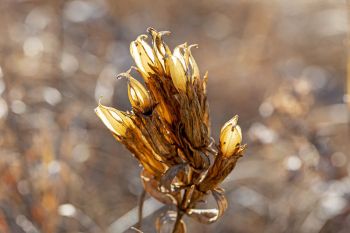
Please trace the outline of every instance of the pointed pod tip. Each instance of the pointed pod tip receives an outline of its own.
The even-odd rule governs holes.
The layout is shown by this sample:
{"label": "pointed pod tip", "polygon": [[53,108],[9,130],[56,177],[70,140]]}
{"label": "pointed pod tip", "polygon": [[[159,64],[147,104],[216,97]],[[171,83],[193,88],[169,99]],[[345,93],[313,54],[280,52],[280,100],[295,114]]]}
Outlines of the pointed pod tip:
{"label": "pointed pod tip", "polygon": [[142,41],[148,38],[149,37],[145,34],[142,34],[138,36],[136,40],[137,41]]}
{"label": "pointed pod tip", "polygon": [[172,33],[169,31],[161,31],[159,32],[161,36],[165,35],[169,35]]}
{"label": "pointed pod tip", "polygon": [[195,48],[199,48],[199,45],[197,44],[192,44],[188,46],[189,51],[190,50],[194,47]]}
{"label": "pointed pod tip", "polygon": [[98,106],[103,106],[101,103],[101,102],[103,98],[102,94],[100,97],[99,95],[98,102]]}
{"label": "pointed pod tip", "polygon": [[124,78],[128,80],[133,77],[130,75],[130,73],[133,68],[132,66],[130,69],[125,72],[121,73],[120,73],[115,77],[119,80]]}
{"label": "pointed pod tip", "polygon": [[156,32],[156,31],[153,27],[149,27],[145,30],[149,33]]}
{"label": "pointed pod tip", "polygon": [[239,117],[240,116],[236,115],[232,118],[232,122],[233,126],[236,126],[238,122]]}

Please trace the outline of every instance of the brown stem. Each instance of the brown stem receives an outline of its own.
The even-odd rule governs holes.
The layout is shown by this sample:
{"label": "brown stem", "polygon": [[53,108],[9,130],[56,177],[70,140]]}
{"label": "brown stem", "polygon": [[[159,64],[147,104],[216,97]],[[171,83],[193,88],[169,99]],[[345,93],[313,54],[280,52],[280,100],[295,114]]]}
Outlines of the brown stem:
{"label": "brown stem", "polygon": [[136,225],[137,228],[140,229],[141,229],[142,224],[143,212],[143,206],[146,195],[146,191],[144,189],[141,194],[140,194],[138,206],[138,223]]}
{"label": "brown stem", "polygon": [[[189,188],[186,188],[184,192],[182,197],[181,204],[177,206],[177,214],[172,233],[176,233],[177,232],[183,216],[186,211],[186,210],[188,206],[188,194],[190,194],[191,193]],[[191,172],[190,175],[191,176],[192,176]]]}
{"label": "brown stem", "polygon": [[175,221],[174,226],[172,233],[176,233],[178,230],[179,226],[181,222],[181,220],[183,216],[184,212],[179,209],[181,208],[178,208],[177,211],[177,216]]}
{"label": "brown stem", "polygon": [[347,48],[347,74],[346,83],[347,83],[345,91],[345,95],[346,97],[345,102],[347,103],[348,111],[348,129],[350,132],[350,22],[350,0],[348,0],[347,3],[347,11],[348,23],[347,42],[346,46]]}

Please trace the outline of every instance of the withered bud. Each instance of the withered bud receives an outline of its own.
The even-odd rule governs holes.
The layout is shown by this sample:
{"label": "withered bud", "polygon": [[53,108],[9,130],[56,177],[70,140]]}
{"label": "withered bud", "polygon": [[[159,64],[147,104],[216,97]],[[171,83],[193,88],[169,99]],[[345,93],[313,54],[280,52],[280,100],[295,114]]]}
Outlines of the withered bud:
{"label": "withered bud", "polygon": [[230,120],[221,128],[220,137],[220,149],[224,157],[227,157],[232,155],[242,142],[242,134],[241,129],[239,125],[237,125],[238,120],[238,116],[236,115]]}
{"label": "withered bud", "polygon": [[142,75],[146,80],[149,78],[150,74],[154,73],[152,66],[154,66],[155,59],[154,56],[152,48],[143,40],[147,38],[147,35],[140,35],[135,41],[131,42],[130,47],[130,52],[136,64]]}
{"label": "withered bud", "polygon": [[105,125],[111,132],[117,136],[121,137],[125,137],[128,128],[132,127],[133,126],[133,122],[130,118],[126,113],[113,108],[104,106],[100,103],[96,109],[95,107],[95,112]]}
{"label": "withered bud", "polygon": [[128,93],[129,99],[131,104],[134,109],[143,113],[145,113],[149,112],[152,108],[152,103],[151,98],[148,92],[144,86],[138,81],[130,76],[128,79],[129,80],[128,87]]}

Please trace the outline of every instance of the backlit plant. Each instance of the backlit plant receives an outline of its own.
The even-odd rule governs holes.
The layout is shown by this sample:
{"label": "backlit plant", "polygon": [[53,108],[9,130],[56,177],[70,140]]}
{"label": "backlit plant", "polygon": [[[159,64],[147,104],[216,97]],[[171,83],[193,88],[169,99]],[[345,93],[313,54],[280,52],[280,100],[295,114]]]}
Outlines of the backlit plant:
{"label": "backlit plant", "polygon": [[[128,78],[128,95],[132,108],[131,112],[125,112],[99,104],[95,111],[100,118],[117,140],[126,146],[142,166],[141,178],[145,191],[151,196],[170,207],[168,212],[157,219],[157,228],[158,232],[167,221],[174,222],[173,232],[185,232],[186,228],[182,218],[184,213],[203,223],[211,223],[217,220],[223,213],[227,207],[223,189],[218,187],[228,174],[232,171],[245,148],[241,143],[242,139],[241,130],[237,123],[238,117],[234,117],[221,128],[220,139],[217,145],[210,136],[209,114],[206,90],[208,75],[201,76],[197,65],[191,53],[191,49],[197,46],[184,43],[171,51],[162,38],[167,32],[158,32],[150,27],[148,31],[152,40],[152,47],[146,41],[147,35],[140,35],[130,46],[130,52],[135,61],[137,67],[133,67],[144,79],[145,86],[130,75],[131,69],[118,76]],[[217,208],[211,209],[198,208],[198,203],[203,203],[208,195],[212,195],[217,203]]]}

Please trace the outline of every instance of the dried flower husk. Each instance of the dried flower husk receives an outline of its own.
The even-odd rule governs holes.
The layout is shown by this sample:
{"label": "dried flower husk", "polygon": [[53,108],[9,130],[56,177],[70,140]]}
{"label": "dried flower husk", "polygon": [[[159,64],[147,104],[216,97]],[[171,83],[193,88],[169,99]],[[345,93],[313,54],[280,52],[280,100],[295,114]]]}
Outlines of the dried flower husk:
{"label": "dried flower husk", "polygon": [[144,86],[139,82],[137,80],[130,76],[129,78],[128,89],[128,94],[130,102],[134,110],[144,113],[147,113],[151,111],[153,106],[152,104],[152,100],[148,92]]}
{"label": "dried flower husk", "polygon": [[109,130],[113,132],[116,136],[121,137],[125,137],[127,130],[133,126],[133,123],[129,116],[126,113],[113,108],[104,106],[100,103],[99,105],[95,110],[96,113],[107,127]]}
{"label": "dried flower husk", "polygon": [[149,78],[151,74],[155,74],[154,68],[155,66],[154,61],[155,63],[155,58],[153,52],[151,48],[144,40],[147,39],[147,35],[140,35],[135,41],[131,42],[130,47],[130,52],[136,64],[142,75],[145,79]]}

